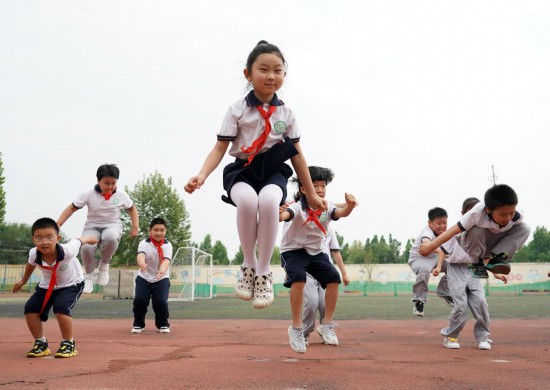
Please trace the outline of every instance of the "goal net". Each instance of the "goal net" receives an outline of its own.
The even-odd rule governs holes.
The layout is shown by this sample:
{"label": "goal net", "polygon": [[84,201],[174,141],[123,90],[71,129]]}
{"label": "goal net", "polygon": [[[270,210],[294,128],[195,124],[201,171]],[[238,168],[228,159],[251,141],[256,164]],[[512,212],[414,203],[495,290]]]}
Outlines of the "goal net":
{"label": "goal net", "polygon": [[212,255],[193,247],[180,247],[176,252],[172,259],[170,270],[170,281],[171,285],[170,290],[169,300],[174,301],[193,301],[196,299],[211,299],[213,296],[212,273]]}

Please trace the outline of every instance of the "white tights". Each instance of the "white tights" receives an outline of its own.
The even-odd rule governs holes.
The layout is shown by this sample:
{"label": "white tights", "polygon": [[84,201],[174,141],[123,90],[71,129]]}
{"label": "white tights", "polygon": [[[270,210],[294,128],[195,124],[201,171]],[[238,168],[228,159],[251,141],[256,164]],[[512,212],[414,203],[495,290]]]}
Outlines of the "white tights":
{"label": "white tights", "polygon": [[[231,198],[237,207],[237,226],[244,257],[244,267],[255,268],[257,275],[263,275],[269,273],[270,263],[274,248],[279,224],[279,205],[283,195],[282,189],[278,186],[273,184],[268,185],[261,189],[259,195],[249,184],[242,182],[238,182],[232,187],[230,192]],[[256,258],[256,244],[258,252],[258,258]]]}

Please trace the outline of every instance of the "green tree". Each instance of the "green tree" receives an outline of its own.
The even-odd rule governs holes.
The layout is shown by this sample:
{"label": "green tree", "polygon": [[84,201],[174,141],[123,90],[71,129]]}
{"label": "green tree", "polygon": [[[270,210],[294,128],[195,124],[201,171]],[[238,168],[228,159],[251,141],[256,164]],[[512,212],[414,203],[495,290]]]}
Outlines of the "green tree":
{"label": "green tree", "polygon": [[171,177],[166,180],[156,171],[147,177],[143,176],[143,180],[137,182],[133,190],[125,189],[137,208],[140,220],[139,225],[140,227],[138,237],[133,238],[129,236],[131,229],[131,221],[128,213],[122,213],[121,217],[123,225],[123,235],[116,255],[113,261],[114,265],[126,264],[134,266],[137,247],[140,241],[148,236],[149,224],[154,217],[161,217],[167,221],[167,238],[172,244],[174,252],[180,247],[187,246],[191,234],[189,218],[184,202],[173,187]]}
{"label": "green tree", "polygon": [[403,252],[401,255],[401,263],[407,263],[409,259],[409,257],[410,251],[413,245],[415,240],[413,239],[408,239]]}
{"label": "green tree", "polygon": [[364,264],[366,256],[365,247],[362,242],[358,240],[354,240],[347,249],[346,263],[351,264]]}
{"label": "green tree", "polygon": [[238,250],[235,254],[233,259],[231,263],[233,265],[242,265],[244,261],[244,256],[243,252],[242,247],[240,244]]}
{"label": "green tree", "polygon": [[212,254],[213,247],[212,244],[212,238],[210,234],[207,234],[199,245],[199,249],[207,253]]}
{"label": "green tree", "polygon": [[23,223],[8,223],[0,225],[0,258],[1,262],[5,262],[13,264],[24,264],[28,259],[28,255],[29,251],[34,245],[31,239],[31,226]]}
{"label": "green tree", "polygon": [[0,225],[3,225],[5,221],[6,206],[5,193],[4,186],[5,180],[3,172],[4,172],[3,165],[2,157],[2,153],[0,151]]}
{"label": "green tree", "polygon": [[280,250],[278,246],[275,246],[274,249],[271,259],[271,264],[276,264],[280,265],[281,263],[280,254]]}
{"label": "green tree", "polygon": [[545,227],[539,226],[535,229],[532,242],[520,249],[514,257],[514,262],[550,262],[550,232]]}
{"label": "green tree", "polygon": [[225,265],[229,264],[229,261],[226,247],[224,245],[221,241],[217,240],[209,253],[213,254],[212,255],[214,265]]}

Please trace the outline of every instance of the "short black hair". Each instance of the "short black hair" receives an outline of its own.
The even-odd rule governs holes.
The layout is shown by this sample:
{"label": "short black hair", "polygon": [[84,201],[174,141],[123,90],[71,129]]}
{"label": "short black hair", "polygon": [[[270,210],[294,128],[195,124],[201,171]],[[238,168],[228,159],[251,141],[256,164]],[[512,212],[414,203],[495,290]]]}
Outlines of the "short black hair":
{"label": "short black hair", "polygon": [[[312,181],[325,181],[327,185],[334,179],[334,172],[330,168],[326,168],[315,166],[309,166],[308,168],[310,175]],[[303,195],[300,191],[302,184],[297,176],[291,179],[297,185],[298,189],[294,197],[296,201],[300,200]]]}
{"label": "short black hair", "polygon": [[429,210],[428,215],[429,221],[432,221],[436,219],[436,218],[447,217],[448,217],[447,211],[442,208],[438,207],[436,207]]}
{"label": "short black hair", "polygon": [[96,176],[98,181],[100,180],[104,177],[112,177],[118,179],[119,179],[119,168],[114,164],[102,164],[97,170]]}
{"label": "short black hair", "polygon": [[46,217],[38,219],[34,222],[31,229],[32,231],[32,236],[34,236],[35,231],[39,229],[52,228],[55,230],[57,235],[59,235],[59,227],[57,223],[53,219]]}
{"label": "short black hair", "polygon": [[154,227],[152,226],[159,225],[164,225],[166,228],[166,222],[163,218],[159,217],[156,217],[155,219],[154,217],[150,223],[149,227],[150,229]]}
{"label": "short black hair", "polygon": [[466,199],[465,199],[463,203],[461,213],[464,214],[465,214],[471,209],[478,203],[481,201],[478,198],[474,197],[470,197]]}
{"label": "short black hair", "polygon": [[503,184],[498,184],[500,185],[495,185],[487,190],[484,196],[484,200],[485,206],[488,210],[493,210],[500,207],[505,206],[516,206],[518,203],[518,198],[516,193],[510,186]]}

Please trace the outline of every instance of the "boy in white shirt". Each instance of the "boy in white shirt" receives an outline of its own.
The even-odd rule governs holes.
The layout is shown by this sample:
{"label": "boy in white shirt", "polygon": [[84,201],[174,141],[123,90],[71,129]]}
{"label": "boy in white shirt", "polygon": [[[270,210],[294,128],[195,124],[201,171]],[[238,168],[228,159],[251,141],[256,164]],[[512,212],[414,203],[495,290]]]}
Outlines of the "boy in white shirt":
{"label": "boy in white shirt", "polygon": [[152,304],[155,315],[155,324],[160,333],[170,333],[168,302],[170,283],[170,277],[169,268],[171,261],[173,249],[171,243],[165,238],[166,234],[166,221],[162,218],[155,218],[150,222],[149,233],[149,237],[139,243],[137,257],[137,263],[139,267],[139,272],[136,278],[135,296],[133,303],[134,320],[133,324],[132,333],[141,333],[145,327],[145,318],[150,299]]}
{"label": "boy in white shirt", "polygon": [[[291,289],[290,296],[292,319],[292,325],[288,329],[291,348],[298,353],[306,353],[306,348],[301,313],[302,309],[304,288],[308,273],[318,280],[322,288],[326,288],[325,305],[325,318],[323,323],[318,329],[324,342],[331,345],[338,345],[338,340],[334,331],[335,325],[332,321],[338,296],[338,286],[341,282],[339,273],[330,262],[327,254],[323,252],[323,244],[330,221],[349,216],[356,204],[355,196],[345,193],[345,205],[341,208],[331,203],[326,211],[313,209],[309,206],[304,187],[297,181],[299,190],[295,197],[296,202],[280,213],[280,221],[285,221],[281,246],[281,263],[285,270],[286,274],[284,286]],[[331,181],[334,175],[330,169],[317,167],[309,167],[309,171],[317,197],[324,198],[327,184]]]}
{"label": "boy in white shirt", "polygon": [[[83,236],[93,235],[97,238],[100,246],[101,260],[99,264],[99,271],[96,282],[101,286],[107,285],[109,280],[109,264],[118,247],[122,233],[122,223],[120,219],[120,208],[125,209],[130,215],[132,224],[131,237],[137,237],[139,230],[139,219],[137,209],[127,193],[121,189],[117,188],[117,183],[119,176],[119,170],[116,165],[104,164],[97,169],[97,183],[94,188],[79,195],[75,201],[68,205],[58,218],[57,222],[60,228],[74,212],[88,205],[87,221],[84,226]],[[98,264],[94,257],[97,249],[97,244],[92,245],[82,245],[82,258],[85,269],[85,284],[84,293],[92,293],[94,284],[94,270]]]}
{"label": "boy in white shirt", "polygon": [[78,239],[74,239],[66,244],[59,244],[60,239],[59,228],[55,221],[49,218],[40,218],[32,225],[32,241],[37,246],[29,251],[29,259],[26,264],[22,279],[13,286],[13,293],[18,292],[28,281],[34,270],[37,266],[42,270],[43,278],[36,287],[35,291],[25,305],[24,311],[28,328],[35,340],[33,348],[27,353],[27,357],[40,357],[50,355],[47,340],[44,335],[42,323],[48,321],[48,313],[52,307],[60,328],[63,340],[54,357],[67,358],[77,355],[73,334],[72,310],[80,297],[84,286],[84,278],[82,269],[77,255],[82,244],[97,244],[97,238],[93,236],[82,237]]}

